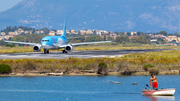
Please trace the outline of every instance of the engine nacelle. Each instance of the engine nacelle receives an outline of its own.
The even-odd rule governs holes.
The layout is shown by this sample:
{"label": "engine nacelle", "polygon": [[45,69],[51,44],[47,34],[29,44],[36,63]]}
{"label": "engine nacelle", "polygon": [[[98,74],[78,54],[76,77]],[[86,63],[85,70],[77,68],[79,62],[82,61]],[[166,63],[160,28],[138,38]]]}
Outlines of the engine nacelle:
{"label": "engine nacelle", "polygon": [[68,51],[72,51],[73,49],[74,48],[70,45],[69,45],[65,47],[65,50]]}
{"label": "engine nacelle", "polygon": [[33,48],[33,51],[38,52],[41,50],[41,47],[37,45],[36,44]]}

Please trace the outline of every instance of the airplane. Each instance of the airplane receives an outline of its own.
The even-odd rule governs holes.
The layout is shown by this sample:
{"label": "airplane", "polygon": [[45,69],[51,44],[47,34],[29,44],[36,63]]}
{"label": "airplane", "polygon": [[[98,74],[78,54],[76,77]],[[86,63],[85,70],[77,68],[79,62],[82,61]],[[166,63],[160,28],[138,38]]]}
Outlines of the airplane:
{"label": "airplane", "polygon": [[33,45],[33,51],[38,52],[42,49],[41,48],[43,49],[45,54],[50,52],[49,51],[49,50],[64,49],[62,52],[63,53],[67,53],[72,51],[73,50],[73,46],[77,46],[90,44],[103,43],[107,43],[112,41],[104,41],[92,42],[80,43],[76,43],[68,44],[68,39],[73,39],[71,38],[66,38],[66,20],[67,16],[65,14],[65,19],[64,23],[63,34],[60,36],[46,36],[41,39],[41,44],[33,43],[20,42],[14,41],[6,41],[4,38],[4,34],[3,37],[3,41],[6,42],[11,43],[22,44],[29,45]]}

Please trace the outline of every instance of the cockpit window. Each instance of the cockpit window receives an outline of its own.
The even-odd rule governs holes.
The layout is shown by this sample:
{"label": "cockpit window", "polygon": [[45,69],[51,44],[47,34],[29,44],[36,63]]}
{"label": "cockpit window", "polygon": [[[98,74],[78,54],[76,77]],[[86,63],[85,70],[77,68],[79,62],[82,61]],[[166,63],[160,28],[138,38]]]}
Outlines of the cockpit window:
{"label": "cockpit window", "polygon": [[42,40],[42,42],[49,42],[49,40]]}

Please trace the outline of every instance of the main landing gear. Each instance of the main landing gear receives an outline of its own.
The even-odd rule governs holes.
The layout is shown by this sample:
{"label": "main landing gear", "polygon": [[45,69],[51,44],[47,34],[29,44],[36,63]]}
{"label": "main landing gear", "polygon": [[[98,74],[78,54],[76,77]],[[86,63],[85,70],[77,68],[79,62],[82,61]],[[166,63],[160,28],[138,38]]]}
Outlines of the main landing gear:
{"label": "main landing gear", "polygon": [[67,55],[67,51],[63,50],[62,52],[63,54],[66,53]]}
{"label": "main landing gear", "polygon": [[49,52],[49,50],[45,49],[44,50],[44,54],[50,53]]}

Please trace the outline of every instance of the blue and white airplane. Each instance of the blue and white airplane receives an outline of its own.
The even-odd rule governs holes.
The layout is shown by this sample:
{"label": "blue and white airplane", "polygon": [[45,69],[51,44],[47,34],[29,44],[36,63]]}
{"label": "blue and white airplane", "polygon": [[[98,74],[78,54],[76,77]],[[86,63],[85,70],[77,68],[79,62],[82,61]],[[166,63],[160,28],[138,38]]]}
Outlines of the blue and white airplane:
{"label": "blue and white airplane", "polygon": [[53,50],[58,49],[64,49],[63,52],[63,53],[67,53],[72,51],[73,50],[73,46],[85,45],[90,44],[103,43],[112,42],[110,41],[104,41],[92,42],[80,43],[76,43],[68,44],[68,39],[73,39],[71,38],[66,38],[66,17],[65,15],[65,20],[64,24],[63,33],[61,36],[47,36],[41,39],[41,44],[33,43],[20,42],[12,41],[6,41],[4,38],[4,34],[3,37],[3,41],[10,43],[23,44],[29,45],[33,45],[33,51],[38,52],[41,50],[41,47],[44,51],[44,53],[49,53],[49,50],[52,49],[52,50],[55,49]]}

